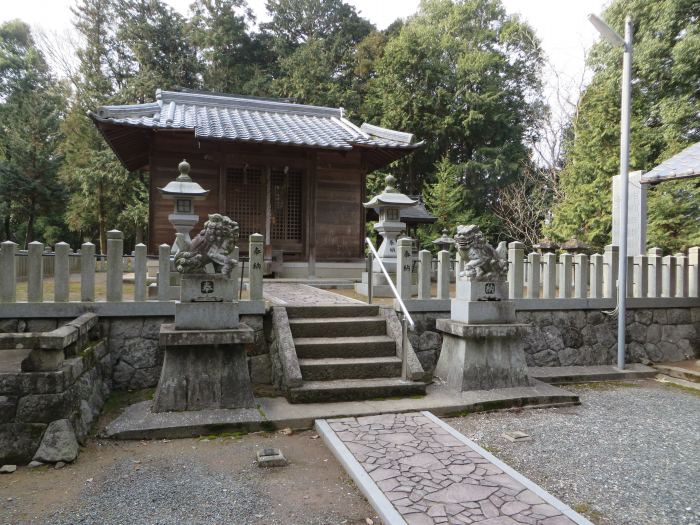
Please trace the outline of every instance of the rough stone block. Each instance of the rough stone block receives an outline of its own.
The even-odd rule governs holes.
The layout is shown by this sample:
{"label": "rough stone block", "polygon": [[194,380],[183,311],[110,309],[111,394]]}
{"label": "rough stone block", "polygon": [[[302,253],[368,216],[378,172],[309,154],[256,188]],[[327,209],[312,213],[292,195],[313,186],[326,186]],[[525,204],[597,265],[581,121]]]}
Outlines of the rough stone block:
{"label": "rough stone block", "polygon": [[0,423],[9,423],[13,421],[15,416],[17,401],[16,397],[4,396],[0,396]]}
{"label": "rough stone block", "polygon": [[115,388],[122,389],[127,388],[135,372],[135,368],[130,365],[124,361],[119,360],[114,367],[113,372],[113,379],[115,383]]}
{"label": "rough stone block", "polygon": [[33,460],[45,463],[70,462],[75,460],[79,451],[79,447],[72,424],[68,419],[61,419],[51,422],[45,432],[40,445],[33,458]]}
{"label": "rough stone block", "polygon": [[150,388],[157,386],[161,371],[162,365],[140,369],[136,369],[128,384],[129,389],[136,390]]}
{"label": "rough stone block", "polygon": [[58,325],[58,321],[55,319],[30,319],[26,321],[26,332],[48,332],[54,330]]}
{"label": "rough stone block", "polygon": [[48,423],[66,414],[70,411],[70,397],[65,393],[53,394],[29,395],[20,398],[17,408],[16,418],[17,422]]}
{"label": "rough stone block", "polygon": [[121,359],[135,368],[146,368],[156,366],[162,362],[162,354],[159,350],[158,340],[146,339],[140,337],[125,340],[120,353]]}
{"label": "rough stone block", "polygon": [[21,464],[29,463],[39,445],[46,426],[45,424],[18,423],[9,423],[7,424],[0,424],[0,464],[12,463]]}
{"label": "rough stone block", "polygon": [[671,308],[667,310],[668,324],[686,324],[691,323],[691,313],[689,309],[685,308]]}
{"label": "rough stone block", "polygon": [[249,358],[250,377],[253,384],[272,384],[272,367],[269,354],[265,354],[263,355],[253,356]]}

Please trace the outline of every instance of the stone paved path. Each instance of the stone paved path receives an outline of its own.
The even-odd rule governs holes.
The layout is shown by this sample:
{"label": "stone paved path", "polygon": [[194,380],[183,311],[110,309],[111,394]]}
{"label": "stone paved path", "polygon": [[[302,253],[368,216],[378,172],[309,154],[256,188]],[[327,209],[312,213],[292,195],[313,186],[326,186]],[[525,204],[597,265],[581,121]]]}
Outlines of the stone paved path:
{"label": "stone paved path", "polygon": [[[409,525],[457,524],[504,525],[566,525],[589,522],[529,481],[503,465],[511,474],[505,472],[498,461],[476,445],[470,447],[432,419],[430,414],[413,412],[404,414],[386,414],[366,417],[337,419],[326,422]],[[568,513],[574,520],[561,513]]]}
{"label": "stone paved path", "polygon": [[348,304],[365,304],[357,300],[304,284],[292,283],[278,283],[266,281],[263,287],[264,298],[276,305],[310,306],[315,305]]}

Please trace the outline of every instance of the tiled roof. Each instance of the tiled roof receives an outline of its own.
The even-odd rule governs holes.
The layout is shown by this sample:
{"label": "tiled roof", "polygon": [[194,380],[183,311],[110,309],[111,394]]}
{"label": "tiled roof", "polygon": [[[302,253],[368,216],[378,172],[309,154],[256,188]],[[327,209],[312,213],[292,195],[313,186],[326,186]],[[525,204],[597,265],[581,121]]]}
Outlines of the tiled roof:
{"label": "tiled roof", "polygon": [[642,174],[641,183],[652,183],[675,179],[700,176],[700,141],[663,162],[648,172]]}
{"label": "tiled roof", "polygon": [[197,138],[223,139],[257,143],[306,146],[350,151],[354,146],[388,149],[415,149],[423,143],[416,143],[412,134],[395,131],[366,124],[358,127],[343,117],[342,109],[338,109],[289,103],[263,99],[195,92],[177,92],[157,90],[156,102],[136,105],[103,106],[90,114],[93,119],[99,122],[153,129],[193,129]]}

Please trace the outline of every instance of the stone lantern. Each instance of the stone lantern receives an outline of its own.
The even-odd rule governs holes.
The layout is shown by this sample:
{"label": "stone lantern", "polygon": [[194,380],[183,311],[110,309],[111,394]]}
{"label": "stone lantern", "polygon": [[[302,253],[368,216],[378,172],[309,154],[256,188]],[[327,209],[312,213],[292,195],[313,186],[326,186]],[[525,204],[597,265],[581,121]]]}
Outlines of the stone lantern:
{"label": "stone lantern", "polygon": [[[386,186],[383,192],[375,196],[368,202],[362,205],[366,208],[375,208],[380,218],[373,228],[384,238],[378,250],[378,255],[388,272],[396,272],[397,254],[397,238],[406,228],[406,224],[400,221],[400,210],[414,205],[418,202],[399,192],[395,187],[396,179],[391,174],[385,177]],[[377,264],[373,269],[373,273],[381,273],[381,268]]]}
{"label": "stone lantern", "polygon": [[179,173],[178,177],[159,190],[164,198],[175,201],[173,213],[169,214],[168,219],[178,233],[172,247],[172,254],[186,248],[191,242],[190,233],[199,220],[199,216],[194,213],[194,200],[201,201],[208,195],[209,190],[205,190],[189,176],[190,166],[185,159],[178,165]]}
{"label": "stone lantern", "polygon": [[447,229],[442,229],[442,236],[432,241],[437,246],[440,251],[450,251],[455,242],[454,239],[449,237]]}

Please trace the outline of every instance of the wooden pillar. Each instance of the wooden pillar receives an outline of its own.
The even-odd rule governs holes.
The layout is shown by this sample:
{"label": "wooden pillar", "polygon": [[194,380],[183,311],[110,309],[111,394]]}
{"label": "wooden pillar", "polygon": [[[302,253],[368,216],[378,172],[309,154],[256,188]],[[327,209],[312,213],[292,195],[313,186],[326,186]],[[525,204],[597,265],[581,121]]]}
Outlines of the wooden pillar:
{"label": "wooden pillar", "polygon": [[305,212],[306,229],[305,246],[308,268],[308,273],[309,277],[314,277],[316,273],[316,200],[317,174],[317,156],[315,151],[308,152],[306,166],[307,194]]}

